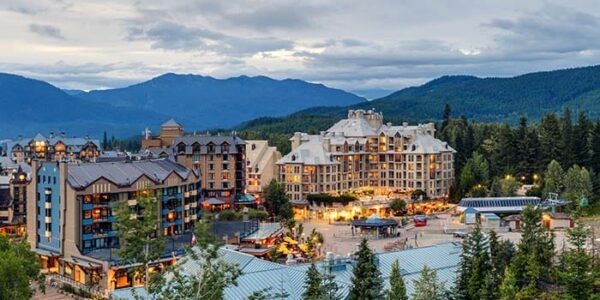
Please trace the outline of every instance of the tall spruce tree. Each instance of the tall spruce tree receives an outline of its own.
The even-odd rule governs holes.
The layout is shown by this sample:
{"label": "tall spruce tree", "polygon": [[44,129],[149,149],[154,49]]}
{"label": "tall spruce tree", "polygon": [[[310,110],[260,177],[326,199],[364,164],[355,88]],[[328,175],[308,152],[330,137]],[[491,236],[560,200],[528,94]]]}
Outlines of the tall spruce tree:
{"label": "tall spruce tree", "polygon": [[587,116],[584,111],[580,111],[578,117],[578,121],[574,131],[574,139],[575,163],[583,167],[590,167],[590,137],[593,124]]}
{"label": "tall spruce tree", "polygon": [[440,300],[444,299],[446,294],[445,283],[440,281],[435,270],[431,270],[430,268],[425,265],[421,271],[419,278],[417,280],[413,280],[413,292],[410,299],[417,300]]}
{"label": "tall spruce tree", "polygon": [[369,247],[366,239],[363,239],[356,254],[356,265],[353,270],[352,284],[349,295],[349,300],[366,300],[383,299],[383,284],[381,274],[378,268],[375,264],[375,255]]}
{"label": "tall spruce tree", "polygon": [[392,267],[389,278],[390,285],[390,289],[387,293],[386,300],[408,300],[408,298],[405,283],[401,273],[398,260],[393,262]]}
{"label": "tall spruce tree", "polygon": [[571,111],[567,106],[563,113],[561,120],[561,133],[563,150],[561,154],[561,165],[566,169],[575,164],[576,159],[575,155],[574,142],[574,132],[572,122],[572,118]]}
{"label": "tall spruce tree", "polygon": [[519,288],[517,284],[517,280],[511,268],[507,268],[503,279],[501,284],[499,288],[500,294],[500,300],[514,300],[519,290]]}
{"label": "tall spruce tree", "polygon": [[553,113],[546,115],[542,119],[539,128],[539,150],[540,156],[538,170],[542,170],[546,168],[549,163],[553,160],[560,159],[562,156],[562,151],[563,149],[561,135],[561,127],[560,122],[556,114]]}
{"label": "tall spruce tree", "polygon": [[590,139],[590,150],[591,154],[590,155],[589,166],[596,174],[600,174],[600,120],[598,120],[594,126]]}
{"label": "tall spruce tree", "polygon": [[517,251],[511,263],[510,267],[520,287],[524,289],[519,292],[523,296],[538,296],[540,292],[539,288],[542,282],[546,282],[551,281],[551,277],[554,273],[552,261],[554,254],[554,235],[547,229],[542,226],[542,214],[541,210],[528,205],[523,211],[521,215],[521,240],[517,247]]}
{"label": "tall spruce tree", "polygon": [[450,124],[451,118],[451,108],[449,104],[447,102],[444,107],[442,119],[441,130],[442,131]]}
{"label": "tall spruce tree", "polygon": [[457,278],[456,282],[457,292],[456,298],[461,299],[482,299],[486,293],[486,279],[492,275],[492,267],[490,262],[489,249],[489,245],[478,224],[473,231],[468,235],[463,245]]}
{"label": "tall spruce tree", "polygon": [[586,250],[586,241],[590,235],[590,230],[584,227],[583,223],[577,222],[577,224],[573,229],[569,229],[567,234],[569,243],[571,247],[563,253],[561,258],[563,266],[560,272],[561,285],[564,289],[564,295],[571,299],[585,300],[590,299],[593,292],[595,273],[593,262],[593,258]]}
{"label": "tall spruce tree", "polygon": [[524,176],[528,179],[534,172],[537,159],[537,135],[532,133],[533,130],[527,126],[527,118],[523,116],[520,119],[518,128],[516,131],[516,163],[517,161],[516,170],[518,178]]}
{"label": "tall spruce tree", "polygon": [[305,290],[301,297],[305,300],[320,300],[324,298],[324,291],[322,288],[322,283],[323,279],[321,274],[318,270],[315,264],[311,264],[311,265],[307,271],[307,275],[305,281]]}

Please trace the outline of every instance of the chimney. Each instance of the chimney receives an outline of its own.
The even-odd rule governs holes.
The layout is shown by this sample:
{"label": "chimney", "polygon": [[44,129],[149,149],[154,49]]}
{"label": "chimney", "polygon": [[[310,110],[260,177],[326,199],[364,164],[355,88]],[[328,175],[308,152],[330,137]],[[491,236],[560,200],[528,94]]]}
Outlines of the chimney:
{"label": "chimney", "polygon": [[61,130],[60,135],[63,139],[65,137],[65,133],[66,132],[62,131]]}
{"label": "chimney", "polygon": [[50,133],[49,139],[50,138],[51,139],[55,137],[55,133],[53,131],[51,132]]}
{"label": "chimney", "polygon": [[302,133],[300,132],[295,132],[292,138],[291,147],[293,148],[290,150],[293,150],[297,148],[301,143],[301,139]]}

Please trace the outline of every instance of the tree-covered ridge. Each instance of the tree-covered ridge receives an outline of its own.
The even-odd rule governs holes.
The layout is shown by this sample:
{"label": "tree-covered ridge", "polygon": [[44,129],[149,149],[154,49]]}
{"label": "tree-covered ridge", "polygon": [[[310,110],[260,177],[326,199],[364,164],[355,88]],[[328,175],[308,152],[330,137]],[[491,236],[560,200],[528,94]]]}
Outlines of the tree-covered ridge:
{"label": "tree-covered ridge", "polygon": [[258,119],[240,126],[251,129],[267,125],[271,128],[292,128],[302,116],[320,120],[320,130],[325,129],[325,125],[345,116],[348,109],[374,109],[383,112],[386,122],[418,121],[439,120],[440,116],[438,112],[442,110],[445,104],[451,105],[456,115],[463,115],[469,119],[485,122],[508,122],[513,125],[518,123],[519,118],[524,115],[531,120],[537,121],[545,114],[562,111],[566,106],[575,111],[587,111],[590,117],[595,119],[600,116],[600,65],[544,72],[538,72],[507,78],[481,78],[470,76],[445,76],[435,79],[420,86],[405,88],[382,98],[344,107],[321,107],[311,108],[283,118],[267,119]]}

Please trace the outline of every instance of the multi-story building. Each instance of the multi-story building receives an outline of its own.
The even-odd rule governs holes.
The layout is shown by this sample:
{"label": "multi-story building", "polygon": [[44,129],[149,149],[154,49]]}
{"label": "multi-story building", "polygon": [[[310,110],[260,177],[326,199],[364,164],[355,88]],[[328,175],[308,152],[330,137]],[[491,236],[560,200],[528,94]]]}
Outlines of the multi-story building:
{"label": "multi-story building", "polygon": [[29,174],[22,169],[19,165],[16,170],[8,171],[8,175],[4,175],[0,176],[0,233],[5,233],[19,235],[25,234],[26,212],[27,187],[30,180]]}
{"label": "multi-story building", "polygon": [[197,170],[201,173],[202,181],[203,198],[216,198],[224,201],[230,205],[234,205],[234,200],[245,193],[246,181],[246,142],[236,136],[195,136],[193,135],[174,138],[173,145],[177,162],[190,169]]}
{"label": "multi-story building", "polygon": [[268,141],[264,140],[246,140],[247,171],[246,174],[246,192],[258,196],[262,195],[263,188],[267,186],[272,179],[278,179],[278,168],[276,164],[278,160],[282,157],[280,152],[274,147],[268,145]]}
{"label": "multi-story building", "polygon": [[423,190],[431,197],[442,197],[448,194],[454,178],[454,150],[447,143],[435,138],[435,128],[433,123],[410,126],[406,123],[395,127],[391,123],[383,124],[383,114],[368,110],[350,110],[347,118],[340,121],[318,135],[310,135],[303,133],[295,133],[291,139],[292,151],[278,161],[280,181],[284,182],[293,200],[305,200],[307,195],[313,193],[342,193],[365,187],[393,191],[408,192],[416,190]]}
{"label": "multi-story building", "polygon": [[114,225],[115,219],[112,209],[116,201],[126,201],[133,211],[140,211],[136,200],[143,195],[155,195],[159,200],[159,214],[161,227],[158,233],[171,238],[165,258],[170,258],[172,252],[176,252],[191,241],[191,231],[195,222],[200,216],[199,202],[200,188],[200,174],[168,159],[91,163],[41,162],[33,161],[31,180],[28,189],[27,216],[28,240],[40,258],[44,270],[69,277],[77,282],[86,284],[93,283],[109,289],[131,286],[135,283],[126,266],[120,265],[116,248],[120,245]]}
{"label": "multi-story building", "polygon": [[97,157],[101,155],[102,150],[99,140],[87,138],[67,138],[63,132],[58,137],[52,132],[48,138],[40,134],[32,138],[20,138],[14,141],[10,141],[6,143],[6,154],[14,163],[23,162],[30,163],[35,159],[45,161],[94,161]]}
{"label": "multi-story building", "polygon": [[174,138],[180,137],[184,135],[184,127],[172,118],[161,125],[161,130],[159,135],[151,135],[151,133],[147,128],[144,132],[144,138],[141,143],[141,147],[144,149],[155,148],[161,148],[172,147]]}

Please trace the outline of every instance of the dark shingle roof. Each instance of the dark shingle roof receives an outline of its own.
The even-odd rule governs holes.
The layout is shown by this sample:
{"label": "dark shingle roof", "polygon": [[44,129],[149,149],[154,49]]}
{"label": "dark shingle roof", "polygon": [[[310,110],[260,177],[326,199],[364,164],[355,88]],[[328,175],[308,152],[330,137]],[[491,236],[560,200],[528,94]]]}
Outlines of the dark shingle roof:
{"label": "dark shingle roof", "polygon": [[120,186],[129,186],[142,176],[144,175],[157,182],[163,182],[173,171],[185,180],[192,174],[192,171],[181,165],[168,159],[158,159],[156,160],[150,160],[127,162],[126,161],[78,164],[69,165],[68,172],[68,183],[74,188],[85,188],[100,178],[104,178]]}

